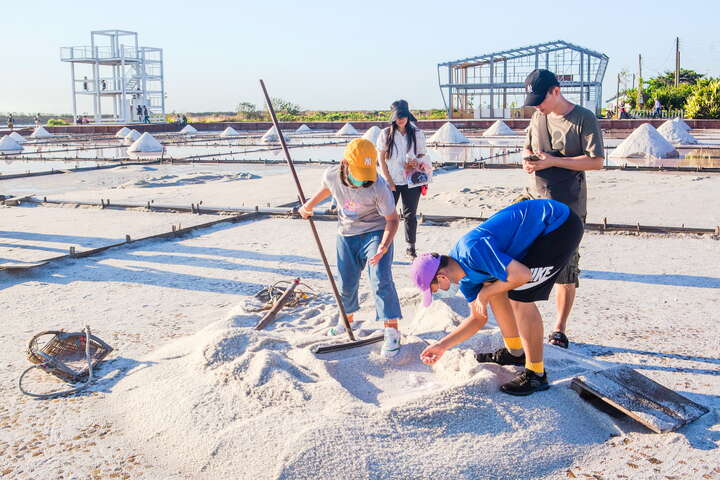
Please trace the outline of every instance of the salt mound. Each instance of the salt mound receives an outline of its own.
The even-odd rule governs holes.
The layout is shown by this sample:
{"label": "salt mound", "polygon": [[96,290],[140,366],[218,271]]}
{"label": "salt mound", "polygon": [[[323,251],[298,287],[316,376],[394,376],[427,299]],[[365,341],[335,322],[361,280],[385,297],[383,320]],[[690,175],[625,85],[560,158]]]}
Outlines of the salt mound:
{"label": "salt mound", "polygon": [[513,136],[517,135],[505,122],[501,120],[496,120],[482,135],[483,137],[498,136]]}
{"label": "salt mound", "polygon": [[124,137],[124,141],[129,144],[132,143],[137,140],[141,137],[141,134],[136,130],[133,129],[129,131],[129,133]]}
{"label": "salt mound", "polygon": [[259,176],[246,172],[241,172],[232,174],[223,174],[201,173],[185,175],[165,175],[128,181],[113,188],[117,189],[138,188],[173,187],[189,185],[197,185],[206,184],[212,182],[225,182],[247,180],[260,178]]}
{"label": "salt mound", "polygon": [[[252,328],[262,315],[235,310],[229,318],[211,324],[196,334],[170,342],[142,359],[149,367],[140,367],[120,380],[108,405],[108,413],[130,439],[136,439],[158,454],[157,461],[189,474],[202,468],[203,478],[235,478],[239,464],[245,470],[244,478],[336,478],[341,470],[348,480],[368,478],[451,478],[461,480],[485,478],[489,470],[498,478],[539,477],[566,467],[601,444],[618,429],[605,414],[588,407],[574,393],[559,385],[518,403],[499,391],[499,385],[511,379],[515,372],[500,366],[475,362],[472,341],[448,352],[432,369],[420,362],[418,357],[425,345],[417,336],[406,336],[401,353],[406,362],[382,363],[376,345],[329,354],[320,359],[307,349],[314,342],[328,343],[318,331],[325,328],[316,323],[320,305],[310,305],[281,313],[285,317],[261,332]],[[598,368],[596,364],[556,348],[547,348],[546,360],[553,382],[567,383],[573,376]],[[435,320],[430,329],[450,327],[462,318],[439,307],[426,321]],[[502,340],[497,329],[481,331],[476,337],[487,337],[497,348]],[[553,445],[541,455],[527,455],[527,445]],[[337,456],[337,451],[353,451],[350,457]],[[425,321],[414,323],[419,334]]]}
{"label": "salt mound", "polygon": [[294,132],[299,133],[311,133],[312,131],[312,129],[305,124],[303,124]]}
{"label": "salt mound", "polygon": [[447,122],[438,130],[432,135],[428,141],[428,143],[470,143],[470,140],[466,137],[451,123]]}
{"label": "salt mound", "polygon": [[23,149],[22,145],[21,145],[12,138],[7,135],[0,138],[0,151],[19,151]]}
{"label": "salt mound", "polygon": [[182,129],[181,129],[179,133],[184,134],[193,134],[199,132],[193,126],[188,124]]}
{"label": "salt mound", "polygon": [[675,119],[664,122],[657,130],[664,138],[674,145],[680,145],[697,144],[698,140],[689,133],[689,126],[679,118],[675,118]]}
{"label": "salt mound", "polygon": [[45,127],[39,126],[33,132],[30,136],[32,137],[30,138],[49,138],[54,136],[44,128]]}
{"label": "salt mound", "polygon": [[646,123],[637,128],[610,153],[610,158],[647,158],[654,159],[677,158],[679,155],[676,149],[649,123]]}
{"label": "salt mound", "polygon": [[21,135],[14,131],[8,135],[11,138],[16,142],[21,145],[25,143],[26,139]]}
{"label": "salt mound", "polygon": [[222,137],[236,137],[240,136],[239,132],[238,132],[234,129],[233,128],[228,126],[220,135]]}
{"label": "salt mound", "polygon": [[156,140],[152,135],[145,131],[128,149],[128,153],[157,153],[163,151],[163,145]]}
{"label": "salt mound", "polygon": [[381,132],[380,128],[376,126],[372,126],[363,134],[362,138],[366,139],[370,141],[374,144],[376,143],[379,136]]}
{"label": "salt mound", "polygon": [[359,135],[359,133],[350,123],[346,123],[341,129],[337,131],[335,135],[339,136]]}
{"label": "salt mound", "polygon": [[130,129],[126,127],[122,127],[121,129],[116,132],[115,137],[118,138],[124,138],[129,134],[131,130]]}
{"label": "salt mound", "polygon": [[[260,142],[267,143],[279,143],[280,139],[276,128],[273,125],[262,137]],[[286,140],[288,139],[288,135],[284,134]]]}

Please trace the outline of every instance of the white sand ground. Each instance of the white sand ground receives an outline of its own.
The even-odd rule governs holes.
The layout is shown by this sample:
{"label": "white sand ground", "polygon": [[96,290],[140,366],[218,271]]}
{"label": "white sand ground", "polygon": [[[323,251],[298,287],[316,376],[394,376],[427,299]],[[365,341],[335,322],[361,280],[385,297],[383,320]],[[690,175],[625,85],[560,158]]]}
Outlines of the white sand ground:
{"label": "white sand ground", "polygon": [[[409,264],[397,255],[394,270],[403,306],[404,353],[396,363],[381,363],[377,345],[318,359],[306,347],[324,341],[321,334],[333,319],[332,298],[307,225],[301,220],[271,219],[216,227],[178,239],[138,244],[20,274],[0,273],[0,311],[6,319],[0,356],[0,460],[0,474],[10,478],[251,478],[438,478],[598,478],[685,479],[720,478],[720,340],[717,334],[720,286],[718,241],[709,237],[587,234],[582,246],[583,277],[568,333],[573,343],[569,352],[547,346],[547,365],[554,387],[529,398],[506,397],[496,389],[515,372],[511,368],[478,366],[471,351],[493,349],[501,341],[492,325],[445,357],[433,370],[419,363],[420,338],[433,339],[457,323],[466,308],[460,298],[421,309],[408,278]],[[145,170],[128,168],[115,175],[97,172],[3,182],[0,187],[78,199],[170,203],[221,205],[288,202],[295,198],[288,175],[229,181],[227,177],[194,181],[209,172],[201,170]],[[590,220],[709,226],[719,223],[715,208],[718,176],[637,172],[590,172]],[[605,365],[626,364],[710,408],[712,412],[676,433],[655,435],[627,419],[609,417],[583,401],[566,386],[572,376]],[[1,231],[44,236],[14,240],[0,249],[0,256],[37,247],[95,246],[103,240],[164,230],[169,224],[211,220],[218,217],[49,207],[0,208]],[[33,333],[51,328],[79,329],[86,324],[116,349],[89,393],[71,398],[37,402],[21,395],[14,382],[26,365],[24,346]],[[437,213],[479,215],[478,209],[498,209],[514,197],[526,175],[520,170],[467,170],[438,175],[420,209]],[[298,276],[322,293],[317,302],[285,312],[269,330],[257,333],[249,328],[259,317],[242,309],[250,296],[265,284]],[[457,224],[450,227],[420,226],[420,250],[446,251],[471,225]],[[361,336],[376,329],[365,280],[361,284]],[[316,223],[334,266],[334,222]],[[184,179],[175,186],[142,187],[132,183],[171,175]],[[307,194],[317,186],[321,169],[300,169]],[[60,386],[40,374],[28,378],[37,389]],[[550,329],[554,308],[550,301],[540,306]],[[395,241],[398,252],[405,251],[401,232]]]}
{"label": "white sand ground", "polygon": [[[272,219],[216,228],[175,241],[147,243],[25,274],[0,276],[0,303],[5,317],[16,320],[3,331],[0,426],[0,451],[10,478],[179,478],[477,478],[566,478],[567,473],[635,478],[714,478],[720,435],[720,364],[716,332],[719,282],[715,269],[720,260],[716,241],[708,238],[631,236],[588,234],[582,247],[585,272],[569,332],[574,345],[569,353],[548,346],[548,368],[555,386],[549,391],[527,398],[511,398],[498,393],[497,385],[511,377],[512,369],[475,365],[470,350],[498,346],[497,330],[489,328],[442,360],[433,371],[417,362],[422,337],[435,338],[458,321],[464,309],[460,301],[436,304],[428,311],[417,311],[417,295],[408,283],[408,264],[399,258],[394,269],[404,308],[405,353],[399,362],[387,366],[378,359],[376,346],[317,359],[305,348],[322,340],[319,334],[330,323],[334,308],[326,292],[317,303],[287,312],[266,332],[256,333],[247,328],[259,318],[242,311],[243,302],[262,285],[297,275],[322,292],[329,290],[304,221]],[[626,420],[612,418],[584,403],[566,385],[572,376],[596,367],[599,361],[629,365],[712,409],[711,413],[675,434],[655,435]],[[24,342],[35,332],[54,327],[79,328],[86,323],[116,348],[91,394],[45,402],[33,401],[18,392],[13,382],[26,363],[23,357]],[[420,227],[424,247],[442,252],[468,227]],[[376,327],[363,281],[361,319],[365,333]],[[333,265],[334,223],[317,223]],[[54,385],[38,375],[33,375],[39,389]],[[549,319],[554,308],[548,304],[541,307]]]}
{"label": "white sand ground", "polygon": [[[234,206],[275,205],[297,200],[293,180],[282,165],[265,169],[246,165],[164,166],[129,166],[108,170],[2,181],[0,193],[22,195],[30,193],[54,199],[100,202],[101,197],[116,202],[145,203],[149,201],[159,204],[186,205],[202,201],[205,206],[230,207]],[[681,225],[712,228],[720,224],[717,194],[720,189],[720,175],[708,173],[613,171],[588,171],[588,222],[600,222],[606,217],[610,223],[640,223],[644,225]],[[436,172],[427,196],[422,198],[419,209],[422,213],[485,216],[511,203],[522,191],[528,180],[528,175],[520,169],[467,169]],[[301,166],[297,169],[307,197],[318,188],[324,168]],[[255,174],[262,178],[241,178],[242,174]]]}
{"label": "white sand ground", "polygon": [[162,213],[152,213],[133,211],[107,210],[91,207],[38,207],[23,208],[0,207],[0,211],[3,221],[0,231],[0,264],[7,263],[21,264],[37,262],[69,253],[70,247],[75,247],[77,253],[115,243],[125,241],[127,235],[134,239],[169,232],[175,227],[187,227],[211,221],[211,217],[188,214]]}

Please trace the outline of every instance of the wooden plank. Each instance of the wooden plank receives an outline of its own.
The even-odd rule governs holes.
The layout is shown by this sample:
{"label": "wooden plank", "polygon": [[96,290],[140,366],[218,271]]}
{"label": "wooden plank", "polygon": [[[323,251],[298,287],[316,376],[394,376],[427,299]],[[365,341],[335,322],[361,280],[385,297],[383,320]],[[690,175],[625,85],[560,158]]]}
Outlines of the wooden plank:
{"label": "wooden plank", "polygon": [[8,262],[0,264],[0,270],[12,271],[16,272],[21,271],[28,270],[33,268],[42,266],[48,263],[47,261],[40,261],[42,262],[30,263],[12,263]]}
{"label": "wooden plank", "polygon": [[571,388],[580,393],[586,392],[601,399],[657,433],[663,433],[675,430],[695,420],[709,411],[707,408],[692,401],[626,366],[618,366],[574,378],[571,382]]}

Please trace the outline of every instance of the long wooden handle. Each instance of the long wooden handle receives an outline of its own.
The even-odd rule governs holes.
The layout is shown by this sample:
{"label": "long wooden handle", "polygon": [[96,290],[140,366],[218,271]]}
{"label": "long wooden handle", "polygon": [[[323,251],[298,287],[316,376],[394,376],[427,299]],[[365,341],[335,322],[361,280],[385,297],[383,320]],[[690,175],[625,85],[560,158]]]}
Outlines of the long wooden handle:
{"label": "long wooden handle", "polygon": [[[311,217],[308,218],[311,229],[333,291],[339,311],[349,337],[351,341],[356,341],[353,333],[331,270],[315,225]],[[284,136],[281,131],[271,100],[263,80],[259,81],[265,97],[272,121],[280,140],[286,159],[288,165],[291,171],[298,193],[301,203],[305,203],[306,199],[304,194],[286,143]]]}

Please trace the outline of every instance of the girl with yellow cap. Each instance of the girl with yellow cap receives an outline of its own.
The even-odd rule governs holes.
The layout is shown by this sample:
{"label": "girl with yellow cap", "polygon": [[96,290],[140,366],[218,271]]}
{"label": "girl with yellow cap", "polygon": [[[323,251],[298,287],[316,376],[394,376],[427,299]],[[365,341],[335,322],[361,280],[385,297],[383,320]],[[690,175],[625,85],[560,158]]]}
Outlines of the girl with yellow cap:
{"label": "girl with yellow cap", "polygon": [[[398,330],[398,322],[401,317],[400,304],[392,277],[393,241],[399,222],[392,193],[384,179],[377,175],[377,153],[373,143],[365,139],[356,139],[347,144],[341,164],[328,168],[324,173],[320,190],[298,210],[303,219],[312,216],[314,207],[331,195],[337,204],[338,232],[336,247],[341,299],[349,320],[353,321],[353,314],[360,309],[358,297],[359,282],[362,271],[367,267],[372,293],[375,301],[376,319],[384,322],[384,342],[381,353],[385,358],[394,357],[400,350],[400,336]],[[337,325],[329,330],[329,336],[344,332],[344,324],[340,320]]]}

